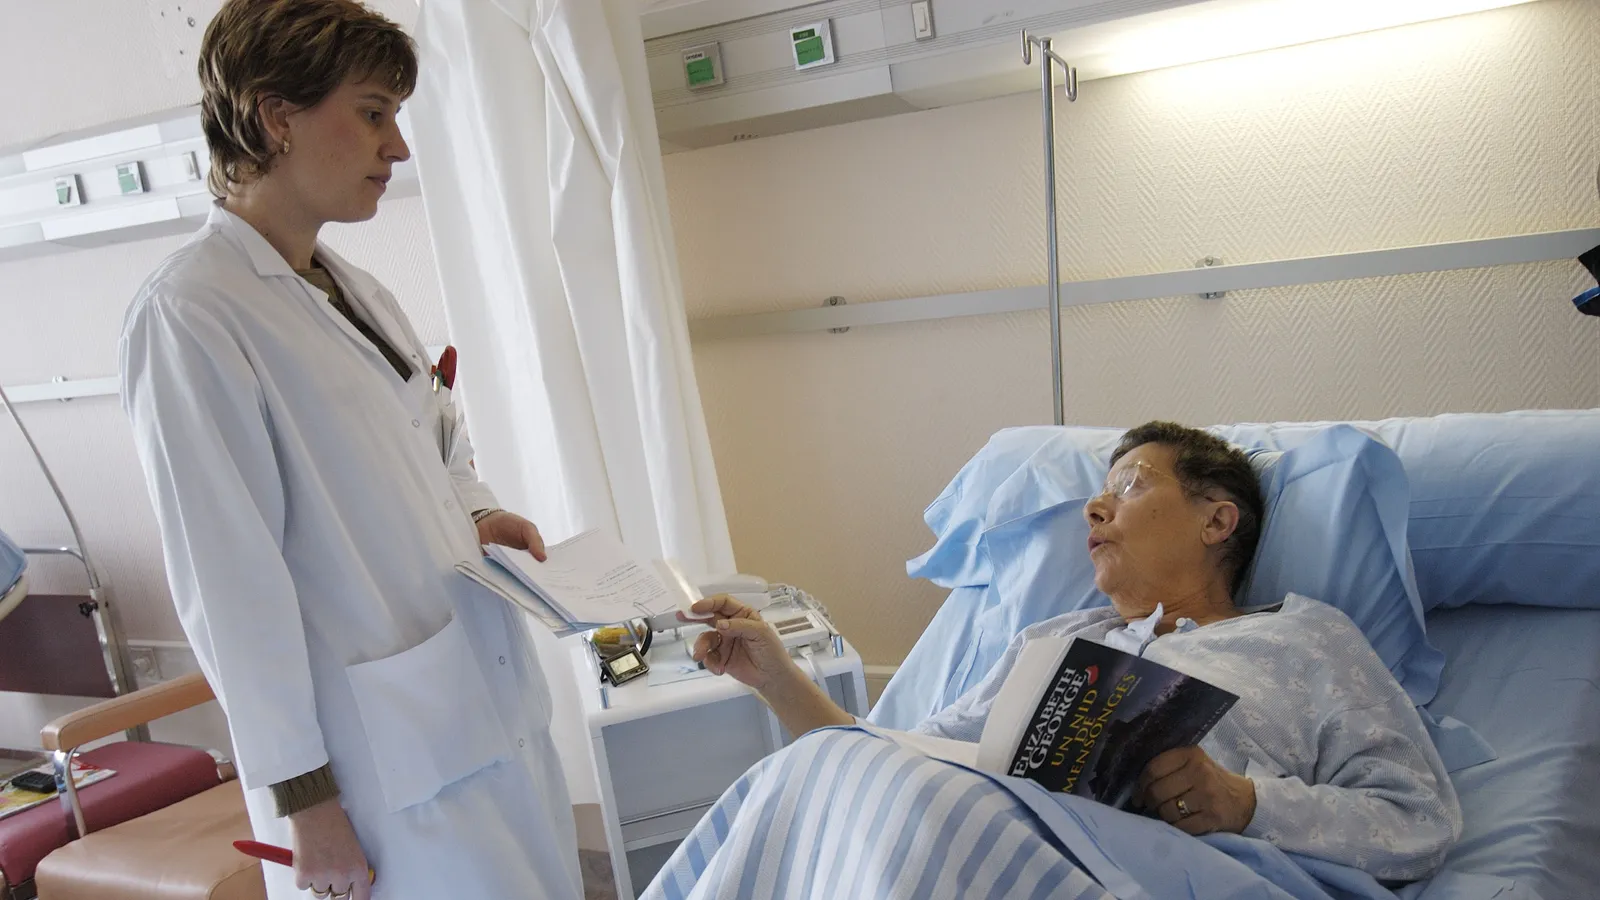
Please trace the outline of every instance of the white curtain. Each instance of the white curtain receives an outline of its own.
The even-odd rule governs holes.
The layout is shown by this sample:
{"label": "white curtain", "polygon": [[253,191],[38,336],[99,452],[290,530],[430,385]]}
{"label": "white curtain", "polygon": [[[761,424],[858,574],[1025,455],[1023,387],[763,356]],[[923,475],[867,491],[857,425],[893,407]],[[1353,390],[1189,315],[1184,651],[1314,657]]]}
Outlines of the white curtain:
{"label": "white curtain", "polygon": [[[676,558],[693,574],[734,572],[732,551],[692,365],[636,0],[422,0],[416,35],[421,55],[421,79],[411,105],[415,150],[452,341],[460,352],[459,379],[480,470],[504,505],[533,518],[552,541],[595,527],[609,528],[639,555]],[[564,654],[542,645],[561,716],[573,685]],[[555,729],[578,800],[594,793],[573,779],[575,709]]]}

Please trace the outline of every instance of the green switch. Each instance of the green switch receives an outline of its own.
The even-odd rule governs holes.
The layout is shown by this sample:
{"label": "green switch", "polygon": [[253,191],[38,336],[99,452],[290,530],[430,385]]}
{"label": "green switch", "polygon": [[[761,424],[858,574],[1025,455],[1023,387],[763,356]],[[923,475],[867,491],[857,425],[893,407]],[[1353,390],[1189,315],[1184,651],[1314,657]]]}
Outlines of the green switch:
{"label": "green switch", "polygon": [[791,39],[796,69],[804,69],[832,64],[834,59],[830,25],[827,21],[815,24],[791,29]]}
{"label": "green switch", "polygon": [[55,178],[54,185],[57,205],[63,207],[82,205],[81,183],[77,174],[72,174]]}
{"label": "green switch", "polygon": [[683,49],[681,55],[687,87],[691,90],[699,90],[723,84],[724,80],[720,55],[720,44],[712,43]]}
{"label": "green switch", "polygon": [[808,29],[796,35],[795,48],[796,61],[800,65],[808,65],[823,60],[826,56],[822,38],[816,34],[815,30]]}
{"label": "green switch", "polygon": [[131,162],[117,165],[116,170],[120,194],[125,195],[144,193],[145,189],[139,163]]}
{"label": "green switch", "polygon": [[696,87],[704,85],[714,80],[716,76],[715,67],[711,60],[701,57],[702,58],[686,61],[686,70],[688,81],[691,87]]}

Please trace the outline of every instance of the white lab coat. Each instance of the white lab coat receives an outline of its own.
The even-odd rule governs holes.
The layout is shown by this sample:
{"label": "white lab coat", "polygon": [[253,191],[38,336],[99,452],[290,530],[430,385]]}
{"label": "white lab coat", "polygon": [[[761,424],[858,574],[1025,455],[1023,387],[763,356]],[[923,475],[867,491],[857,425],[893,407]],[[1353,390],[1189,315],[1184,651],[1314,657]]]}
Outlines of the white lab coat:
{"label": "white lab coat", "polygon": [[[286,844],[286,821],[274,817],[268,786],[332,763],[349,816],[378,876],[378,898],[579,898],[582,894],[568,793],[548,730],[551,698],[518,611],[455,571],[456,562],[481,560],[470,511],[494,505],[493,495],[477,480],[464,434],[447,466],[440,447],[441,429],[456,416],[446,394],[432,391],[426,351],[393,298],[372,277],[319,246],[317,256],[341,284],[350,302],[417,370],[408,381],[247,223],[217,206],[203,229],[152,274],[130,307],[121,344],[123,396],[162,532],[169,582],[186,633],[227,714],[257,839]],[[272,900],[300,897],[287,869],[266,866]]]}

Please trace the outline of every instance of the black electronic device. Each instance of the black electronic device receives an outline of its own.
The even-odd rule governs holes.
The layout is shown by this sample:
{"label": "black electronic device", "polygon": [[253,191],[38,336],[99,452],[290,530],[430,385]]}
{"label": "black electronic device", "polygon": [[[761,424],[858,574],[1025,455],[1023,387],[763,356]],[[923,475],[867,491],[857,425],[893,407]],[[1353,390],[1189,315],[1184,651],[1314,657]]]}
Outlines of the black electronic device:
{"label": "black electronic device", "polygon": [[57,788],[54,777],[45,773],[31,770],[18,775],[11,779],[10,784],[19,789],[40,794],[56,794]]}

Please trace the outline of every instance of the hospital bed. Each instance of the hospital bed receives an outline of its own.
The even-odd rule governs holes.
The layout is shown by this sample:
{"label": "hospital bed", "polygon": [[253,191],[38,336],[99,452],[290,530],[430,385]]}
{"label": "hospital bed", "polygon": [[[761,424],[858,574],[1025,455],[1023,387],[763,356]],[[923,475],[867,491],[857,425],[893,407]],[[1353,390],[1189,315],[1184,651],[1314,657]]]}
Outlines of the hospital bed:
{"label": "hospital bed", "polygon": [[1600,611],[1502,607],[1472,607],[1430,614],[1429,635],[1450,661],[1434,709],[1471,723],[1495,750],[1497,759],[1452,775],[1464,810],[1465,833],[1447,861],[1447,869],[1500,874],[1531,886],[1547,900],[1600,896]]}
{"label": "hospital bed", "polygon": [[1094,588],[1082,505],[1100,491],[1119,429],[1039,427],[1002,430],[967,464],[924,514],[935,543],[907,569],[952,591],[868,717],[875,728],[820,729],[763,761],[735,782],[680,846],[644,895],[648,899],[833,897],[837,881],[880,900],[933,896],[1044,897],[1077,900],[1205,900],[1216,896],[1308,900],[1570,900],[1600,896],[1600,472],[1589,463],[1600,441],[1600,410],[1445,416],[1372,422],[1221,426],[1214,432],[1247,450],[1264,490],[1266,514],[1257,554],[1235,600],[1242,606],[1271,605],[1291,592],[1320,599],[1348,614],[1415,704],[1460,797],[1465,830],[1435,875],[1422,883],[1386,886],[1365,872],[1231,833],[1191,838],[1168,825],[1012,778],[945,763],[896,738],[979,683],[1021,628],[1062,613],[1109,603]]}
{"label": "hospital bed", "polygon": [[[1437,726],[1435,733],[1461,799],[1466,827],[1434,885],[1413,888],[1402,896],[1454,897],[1453,875],[1505,878],[1504,896],[1536,896],[1551,900],[1600,896],[1600,553],[1600,478],[1591,462],[1600,441],[1599,411],[1446,416],[1348,424],[1341,430],[1380,440],[1403,465],[1404,480],[1387,484],[1372,457],[1347,468],[1372,478],[1363,502],[1375,509],[1365,527],[1381,527],[1383,494],[1407,496],[1400,508],[1406,540],[1398,546],[1401,581],[1386,615],[1425,622],[1426,638],[1395,671]],[[1038,538],[1017,539],[1017,531],[1067,528],[1077,518],[1097,472],[1075,470],[1072,458],[1107,456],[1119,432],[1107,429],[1033,428],[1002,431],[963,471],[926,514],[937,545],[907,569],[953,589],[870,717],[886,727],[907,729],[978,681],[1013,635],[1027,625],[1069,609],[1108,602],[1094,591],[1039,594],[1031,585],[1080,577],[1064,564],[1029,563],[1019,582],[1007,554],[1039,554]],[[1239,445],[1279,453],[1300,448],[1341,427],[1336,423],[1227,426],[1216,431]],[[1350,611],[1384,656],[1387,634],[1375,638],[1360,616],[1373,614],[1370,589],[1330,581],[1328,591],[1360,593]],[[1301,497],[1313,508],[1362,515],[1349,497]],[[1264,535],[1263,554],[1283,552]],[[1268,523],[1279,510],[1269,494]]]}

